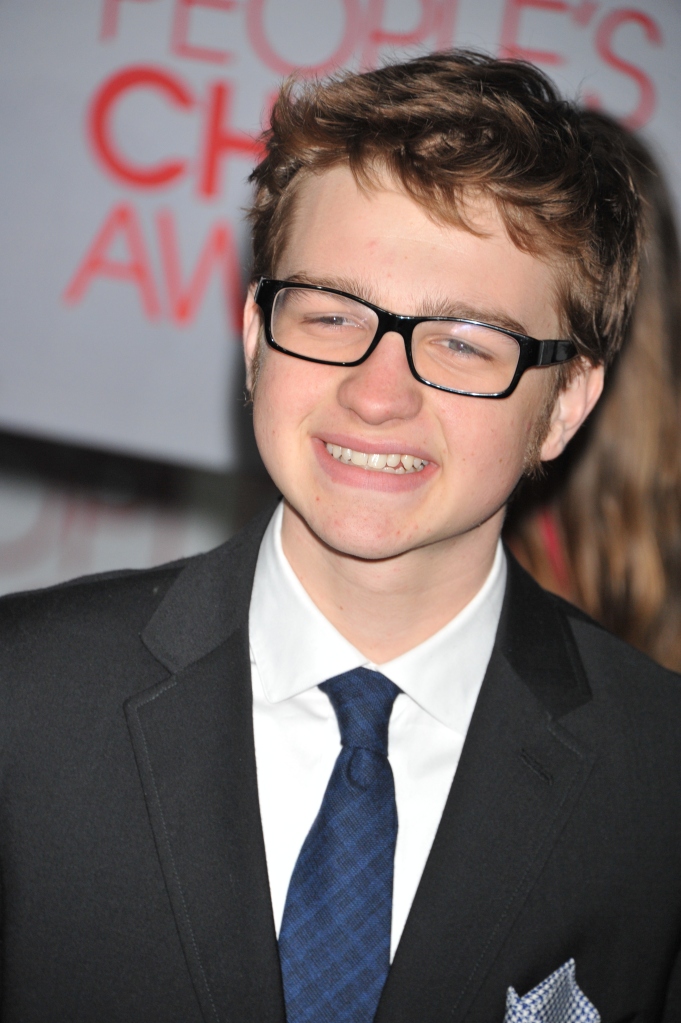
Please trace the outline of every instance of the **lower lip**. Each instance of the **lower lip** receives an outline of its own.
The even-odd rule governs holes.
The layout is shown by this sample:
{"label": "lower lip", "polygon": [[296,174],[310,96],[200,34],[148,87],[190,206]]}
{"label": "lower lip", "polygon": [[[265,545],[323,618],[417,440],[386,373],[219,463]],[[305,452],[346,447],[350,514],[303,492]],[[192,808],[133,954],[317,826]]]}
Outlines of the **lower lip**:
{"label": "lower lip", "polygon": [[313,438],[313,446],[319,463],[328,476],[335,482],[352,486],[360,489],[402,493],[417,489],[429,481],[438,469],[434,462],[430,462],[421,470],[399,474],[367,469],[348,464],[334,458],[328,451],[325,443],[317,438]]}

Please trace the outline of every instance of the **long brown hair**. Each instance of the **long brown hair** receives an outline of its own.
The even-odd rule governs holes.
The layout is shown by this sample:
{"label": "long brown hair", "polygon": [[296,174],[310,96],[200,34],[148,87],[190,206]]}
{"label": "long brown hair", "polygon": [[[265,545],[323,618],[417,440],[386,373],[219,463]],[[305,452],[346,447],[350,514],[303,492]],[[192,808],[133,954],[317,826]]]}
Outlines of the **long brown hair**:
{"label": "long brown hair", "polygon": [[[681,670],[681,261],[670,197],[658,165],[642,142],[620,128],[645,205],[645,237],[641,281],[625,343],[607,379],[605,393],[588,424],[555,466],[549,466],[545,480],[526,481],[511,510],[506,530],[512,546],[541,583],[566,595],[604,625],[666,666]],[[562,542],[564,566],[551,548],[551,525]],[[588,115],[601,118],[611,132],[614,123],[602,115]]]}

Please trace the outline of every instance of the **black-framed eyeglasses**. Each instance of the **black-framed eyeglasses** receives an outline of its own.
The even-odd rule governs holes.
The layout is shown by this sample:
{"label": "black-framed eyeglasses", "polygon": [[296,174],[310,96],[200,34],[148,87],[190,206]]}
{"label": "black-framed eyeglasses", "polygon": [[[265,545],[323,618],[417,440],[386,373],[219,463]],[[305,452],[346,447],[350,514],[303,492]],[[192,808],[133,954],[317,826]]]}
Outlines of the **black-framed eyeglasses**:
{"label": "black-framed eyeglasses", "polygon": [[422,384],[460,395],[490,398],[504,398],[513,392],[526,369],[560,364],[577,356],[576,346],[570,340],[540,340],[494,325],[456,317],[407,316],[393,313],[348,293],[327,287],[261,277],[253,297],[263,313],[266,340],[270,347],[285,354],[314,363],[351,367],[359,365],[369,358],[386,332],[396,332],[402,336],[411,373]]}

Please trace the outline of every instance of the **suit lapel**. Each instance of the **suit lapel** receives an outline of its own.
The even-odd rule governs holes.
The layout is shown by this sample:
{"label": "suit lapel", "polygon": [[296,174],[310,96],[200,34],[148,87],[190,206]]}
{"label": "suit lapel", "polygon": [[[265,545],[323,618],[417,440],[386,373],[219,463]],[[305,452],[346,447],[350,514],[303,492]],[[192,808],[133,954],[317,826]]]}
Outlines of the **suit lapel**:
{"label": "suit lapel", "polygon": [[[146,645],[171,673],[166,681],[128,701],[126,711],[158,852],[186,959],[206,1022],[256,1018],[264,1023],[284,1023],[285,1015],[258,802],[253,736],[247,623],[252,582],[261,538],[270,516],[270,510],[228,545],[186,565],[142,635]],[[462,1020],[493,965],[588,777],[594,755],[578,744],[558,719],[590,699],[589,689],[565,614],[510,560],[507,590],[495,647],[440,826],[379,1006],[377,1022]]]}
{"label": "suit lapel", "polygon": [[512,561],[497,639],[446,807],[381,1000],[376,1022],[463,1020],[479,989],[492,968],[525,901],[583,789],[595,757],[578,743],[556,718],[590,699],[590,692],[565,615]]}
{"label": "suit lapel", "polygon": [[268,1023],[284,1023],[285,1015],[257,793],[247,624],[252,581],[261,539],[270,511],[227,546],[187,563],[142,635],[147,646],[171,673],[166,681],[128,701],[126,712],[158,853],[188,967],[206,1022],[255,1019]]}

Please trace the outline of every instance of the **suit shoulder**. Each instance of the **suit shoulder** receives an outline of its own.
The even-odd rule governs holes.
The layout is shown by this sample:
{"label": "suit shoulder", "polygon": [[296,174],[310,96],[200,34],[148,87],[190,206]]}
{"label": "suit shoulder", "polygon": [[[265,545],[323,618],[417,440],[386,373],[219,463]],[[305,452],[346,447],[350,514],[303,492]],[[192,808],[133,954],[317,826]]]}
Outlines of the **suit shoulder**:
{"label": "suit shoulder", "polygon": [[151,568],[117,570],[75,578],[47,588],[14,593],[0,597],[0,661],[4,649],[14,647],[21,634],[44,634],[76,625],[81,633],[98,626],[107,630],[115,629],[117,624],[124,629],[136,628],[138,632],[145,626],[179,577],[193,576],[197,572],[217,573],[228,580],[233,552],[239,547],[241,538],[238,534],[229,541],[210,551]]}
{"label": "suit shoulder", "polygon": [[678,702],[681,712],[681,675],[660,665],[649,656],[615,635],[580,609],[556,595],[547,593],[548,598],[557,610],[567,618],[581,658],[591,682],[597,681],[613,682],[621,693],[631,686],[635,690],[640,689],[645,693],[668,694],[671,699]]}
{"label": "suit shoulder", "polygon": [[217,550],[148,569],[126,569],[81,577],[47,588],[6,595],[0,599],[0,685],[21,666],[30,671],[49,664],[56,665],[61,661],[64,667],[95,655],[98,650],[104,657],[116,649],[116,661],[143,646],[141,634],[179,578],[198,564],[218,559],[222,568],[230,562]]}
{"label": "suit shoulder", "polygon": [[51,624],[65,623],[74,618],[82,621],[103,613],[108,617],[121,613],[133,614],[136,607],[143,613],[146,607],[152,613],[154,604],[158,602],[186,563],[181,561],[149,569],[112,571],[78,578],[45,588],[5,595],[0,600],[0,643],[16,639],[16,630]]}
{"label": "suit shoulder", "polygon": [[543,589],[507,552],[509,572],[508,591],[510,597],[505,606],[507,617],[505,627],[511,659],[522,671],[544,677],[547,664],[555,664],[555,650],[563,649],[567,657],[567,678],[583,677],[582,692],[585,686],[605,698],[641,707],[661,701],[676,713],[681,713],[681,677],[657,664],[649,657],[614,635],[583,611],[562,598]]}
{"label": "suit shoulder", "polygon": [[167,670],[149,650],[143,639],[144,630],[179,577],[194,562],[210,557],[210,553],[150,569],[118,571],[83,577],[45,589],[9,595],[0,599],[0,741],[13,722],[33,713],[38,706],[71,706],[86,694],[93,706],[112,701],[119,707],[127,696],[158,681],[167,675]]}

